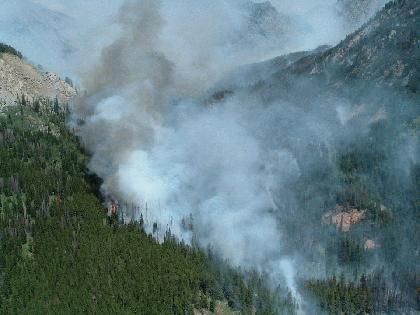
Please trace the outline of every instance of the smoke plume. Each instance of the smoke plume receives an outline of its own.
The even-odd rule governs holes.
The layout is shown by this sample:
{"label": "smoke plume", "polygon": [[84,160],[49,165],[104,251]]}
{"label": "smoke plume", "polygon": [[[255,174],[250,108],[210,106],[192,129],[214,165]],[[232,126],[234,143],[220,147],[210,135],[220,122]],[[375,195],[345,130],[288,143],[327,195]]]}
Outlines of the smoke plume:
{"label": "smoke plume", "polygon": [[[125,1],[115,18],[120,29],[118,38],[103,50],[100,58],[83,79],[87,93],[76,107],[74,117],[84,122],[79,128],[81,137],[93,155],[88,167],[104,179],[102,189],[105,195],[132,205],[123,208],[125,220],[138,220],[141,212],[146,218],[146,226],[151,232],[153,223],[158,222],[160,232],[170,229],[177,237],[204,247],[210,246],[234,265],[257,269],[273,275],[273,284],[286,283],[297,299],[301,300],[294,282],[294,253],[283,246],[282,217],[294,211],[296,201],[292,187],[301,174],[301,159],[311,161],[308,146],[329,146],[344,133],[342,126],[347,123],[351,106],[347,100],[334,97],[313,98],[309,90],[298,100],[277,100],[266,102],[257,94],[242,90],[217,102],[209,92],[217,82],[239,66],[264,59],[273,54],[271,39],[255,22],[253,14],[254,4],[243,1],[192,1],[173,2],[145,0],[141,1]],[[274,53],[315,46],[325,42],[332,43],[340,37],[337,33],[325,35],[323,25],[318,30],[320,16],[314,16],[306,21],[308,29],[306,33],[301,20],[294,17],[310,13],[298,11],[299,6],[292,6],[296,12],[281,12],[296,22],[296,32],[304,32],[299,43],[297,39],[291,40],[287,33],[275,39]],[[322,8],[336,17],[334,21],[341,21],[326,3]],[[278,10],[286,10],[281,0],[276,3]],[[308,35],[317,33],[319,38]]]}

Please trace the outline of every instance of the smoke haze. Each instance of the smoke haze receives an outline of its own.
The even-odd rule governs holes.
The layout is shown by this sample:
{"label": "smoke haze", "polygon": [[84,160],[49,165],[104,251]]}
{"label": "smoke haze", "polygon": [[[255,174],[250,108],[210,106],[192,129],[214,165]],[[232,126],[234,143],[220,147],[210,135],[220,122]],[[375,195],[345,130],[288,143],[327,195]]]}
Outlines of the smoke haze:
{"label": "smoke haze", "polygon": [[[212,61],[222,62],[228,67],[238,64],[239,57],[241,62],[253,62],[293,51],[313,48],[321,44],[334,44],[357,27],[387,1],[363,1],[368,4],[362,14],[347,15],[342,9],[343,5],[335,0],[317,1],[300,0],[296,1],[277,0],[269,2],[261,2],[266,14],[257,27],[249,27],[248,20],[250,14],[249,7],[260,1],[237,0],[231,1],[191,1],[163,1],[160,11],[165,20],[166,30],[159,36],[166,37],[164,49],[180,62],[212,70]],[[1,1],[0,6],[0,41],[7,42],[23,52],[34,64],[40,64],[48,70],[71,76],[78,80],[85,76],[85,71],[99,57],[100,51],[114,41],[122,30],[115,23],[115,17],[124,0],[75,0],[70,2],[63,0],[20,0],[18,1]],[[198,46],[212,47],[206,54],[203,49],[196,50]],[[276,13],[269,9],[271,4],[276,8]]]}
{"label": "smoke haze", "polygon": [[[295,24],[293,40],[285,33],[278,38],[267,38],[259,32],[249,17],[254,5],[240,1],[217,1],[210,3],[202,1],[167,2],[166,1],[125,1],[115,18],[121,31],[118,38],[103,50],[99,61],[84,78],[84,85],[88,92],[76,108],[76,117],[84,120],[79,132],[92,154],[90,169],[104,179],[103,192],[108,196],[140,207],[140,212],[127,207],[124,211],[125,220],[138,220],[141,212],[146,215],[146,227],[151,231],[153,222],[158,222],[161,233],[169,228],[176,236],[189,242],[193,240],[203,247],[210,246],[234,265],[257,269],[272,275],[274,286],[284,281],[300,302],[294,279],[294,254],[282,246],[281,216],[294,211],[295,199],[292,184],[297,181],[301,173],[298,156],[313,159],[306,148],[311,145],[328,146],[344,136],[342,128],[351,118],[351,105],[347,100],[334,97],[313,97],[310,88],[299,101],[281,100],[266,103],[257,95],[242,91],[216,105],[207,91],[233,70],[242,65],[266,59],[271,55],[298,49],[312,48],[325,43],[333,44],[347,31],[342,19],[337,14],[333,2],[298,2],[287,9],[284,2],[275,2],[276,7]],[[331,20],[324,20],[325,14],[332,16],[339,27],[331,27]],[[185,222],[190,220],[194,230],[187,228]],[[368,129],[357,126],[359,134]]]}
{"label": "smoke haze", "polygon": [[[310,147],[329,147],[345,139],[363,137],[368,131],[369,121],[380,108],[355,113],[350,100],[328,95],[312,96],[317,89],[306,82],[301,83],[305,88],[299,97],[263,99],[257,94],[243,89],[217,103],[209,91],[238,67],[297,50],[313,49],[322,44],[335,44],[373,14],[379,5],[369,6],[369,12],[359,20],[351,20],[341,13],[335,0],[274,1],[257,5],[244,0],[226,1],[158,1],[154,0],[132,1],[73,1],[70,6],[67,1],[25,0],[45,12],[67,16],[51,22],[57,27],[57,34],[46,33],[43,26],[39,32],[52,40],[40,46],[56,51],[64,44],[53,36],[68,38],[72,48],[64,67],[59,55],[53,58],[34,49],[25,49],[26,32],[13,39],[7,30],[0,34],[0,40],[5,40],[28,53],[29,58],[57,71],[74,74],[80,78],[87,93],[75,106],[74,121],[81,120],[80,135],[93,157],[88,166],[104,180],[102,190],[106,196],[140,207],[140,212],[128,206],[124,211],[125,220],[138,220],[141,212],[146,215],[146,227],[151,231],[154,222],[158,222],[161,233],[169,228],[177,237],[215,250],[234,265],[257,269],[272,275],[274,285],[285,282],[299,302],[300,298],[295,283],[295,261],[298,255],[283,244],[282,218],[296,209],[294,185],[302,173],[302,168],[317,162]],[[2,5],[5,16],[17,9],[15,4]],[[239,85],[261,79],[236,77]],[[352,116],[366,116],[359,124],[352,124]],[[324,160],[333,166],[334,158],[325,153]],[[69,28],[74,24],[79,26],[71,32]],[[186,226],[187,221],[193,226],[192,230]]]}

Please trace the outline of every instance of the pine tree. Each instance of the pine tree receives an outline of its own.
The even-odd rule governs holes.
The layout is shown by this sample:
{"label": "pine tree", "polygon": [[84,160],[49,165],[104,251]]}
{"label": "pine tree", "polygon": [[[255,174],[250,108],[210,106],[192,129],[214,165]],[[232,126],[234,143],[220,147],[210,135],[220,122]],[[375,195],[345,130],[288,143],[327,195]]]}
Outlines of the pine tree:
{"label": "pine tree", "polygon": [[59,103],[57,95],[54,100],[54,102],[53,109],[55,114],[58,114],[60,112],[60,108]]}

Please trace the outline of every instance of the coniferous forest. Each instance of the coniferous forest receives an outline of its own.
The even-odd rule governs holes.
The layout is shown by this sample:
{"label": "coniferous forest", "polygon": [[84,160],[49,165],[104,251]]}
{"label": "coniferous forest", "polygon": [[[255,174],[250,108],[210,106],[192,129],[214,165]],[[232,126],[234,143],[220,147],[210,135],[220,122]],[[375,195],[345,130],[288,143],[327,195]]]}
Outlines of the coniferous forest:
{"label": "coniferous forest", "polygon": [[[169,1],[122,1],[120,9],[112,8],[114,30],[98,17],[98,25],[78,28],[85,35],[70,36],[59,29],[72,21],[83,22],[75,11],[43,6],[40,1],[27,0],[32,16],[16,19],[18,34],[32,36],[29,25],[58,39],[50,45],[63,53],[63,60],[50,62],[69,76],[62,80],[60,76],[36,66],[36,52],[28,59],[12,46],[0,43],[0,314],[278,315],[369,315],[411,315],[420,313],[420,97],[420,2],[416,0],[395,0],[378,3],[369,0],[339,1],[325,6],[302,0],[307,11],[281,12],[276,4],[244,0],[216,10],[216,17],[204,11],[208,4],[196,0],[174,10]],[[85,47],[71,47],[75,38],[102,48],[94,53]],[[97,37],[112,33],[109,43],[93,42],[91,31]],[[198,19],[203,29],[191,27],[184,15]],[[342,28],[329,37],[320,36],[335,27]],[[216,33],[204,31],[207,22],[216,27]],[[328,20],[328,30],[320,20]],[[92,60],[83,55],[89,50]]]}
{"label": "coniferous forest", "polygon": [[[195,309],[238,311],[245,314],[295,314],[296,303],[286,288],[272,289],[265,275],[233,268],[214,254],[180,242],[168,231],[162,244],[144,230],[142,221],[123,224],[117,216],[108,217],[99,189],[100,179],[86,169],[86,163],[89,158],[78,139],[67,126],[68,107],[59,105],[57,100],[39,99],[31,102],[21,95],[17,106],[3,107],[0,119],[1,196],[0,221],[1,225],[0,302],[1,313],[12,314],[134,313],[147,314],[190,314]],[[332,226],[318,240],[326,244],[327,256],[335,262],[326,263],[330,277],[324,280],[317,279],[304,281],[301,286],[309,299],[313,299],[319,310],[332,314],[368,314],[395,313],[404,308],[411,309],[418,307],[417,275],[413,273],[415,261],[395,261],[396,270],[383,267],[369,271],[366,267],[375,257],[363,247],[362,229],[344,235]],[[364,164],[369,162],[380,167],[380,161],[364,160],[363,154],[354,152],[344,154],[339,160],[342,181],[337,186],[343,191],[340,198],[359,196],[361,207],[370,209],[368,214],[374,225],[369,228],[377,231],[383,241],[380,255],[388,262],[397,259],[398,244],[404,236],[395,225],[396,219],[406,221],[405,228],[415,228],[415,212],[405,205],[405,216],[393,218],[389,210],[377,208],[373,195],[362,196],[356,193],[363,181],[358,179],[357,170],[373,168]],[[418,180],[407,196],[407,203],[415,202]],[[407,132],[417,133],[418,127],[414,122],[406,127]],[[309,187],[307,177],[305,183],[296,183]]]}
{"label": "coniferous forest", "polygon": [[58,106],[56,101],[43,99],[32,102],[20,96],[18,106],[4,107],[0,116],[0,195],[1,199],[0,210],[0,313],[5,314],[178,314],[192,314],[194,309],[206,309],[212,311],[216,309],[237,310],[245,314],[275,314],[279,308],[288,314],[294,314],[294,303],[285,289],[275,292],[269,289],[265,277],[254,272],[246,273],[228,266],[209,251],[205,252],[179,242],[168,231],[162,245],[143,230],[141,222],[122,224],[117,217],[108,217],[98,194],[98,178],[87,172],[86,165],[88,157],[77,139],[65,125],[66,109]]}

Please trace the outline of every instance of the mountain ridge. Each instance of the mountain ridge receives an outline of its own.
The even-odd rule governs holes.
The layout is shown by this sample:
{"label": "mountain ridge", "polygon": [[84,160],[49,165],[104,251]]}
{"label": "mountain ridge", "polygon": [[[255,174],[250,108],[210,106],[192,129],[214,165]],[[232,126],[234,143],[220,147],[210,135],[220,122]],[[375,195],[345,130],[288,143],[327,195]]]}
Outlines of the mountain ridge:
{"label": "mountain ridge", "polygon": [[[287,75],[307,76],[308,78],[315,77],[322,80],[329,86],[335,86],[338,81],[345,82],[358,80],[367,81],[376,85],[388,86],[396,88],[403,87],[416,94],[420,87],[420,36],[419,32],[420,26],[420,2],[408,0],[398,0],[389,3],[374,17],[355,32],[349,35],[336,46],[320,53],[306,56],[295,62],[286,69]],[[281,70],[273,76],[284,77]]]}
{"label": "mountain ridge", "polygon": [[32,100],[39,98],[57,98],[60,103],[69,103],[77,94],[76,89],[67,82],[63,80],[57,75],[53,73],[41,71],[28,63],[23,59],[18,56],[12,55],[8,53],[0,53],[0,100],[8,104],[12,104],[20,97],[24,96]]}
{"label": "mountain ridge", "polygon": [[[357,30],[349,35],[334,47],[322,46],[316,50],[287,54],[262,62],[241,67],[229,75],[216,86],[212,91],[216,90],[229,80],[234,83],[227,84],[227,89],[258,92],[266,96],[266,101],[273,100],[281,95],[293,81],[306,79],[323,89],[333,91],[344,87],[349,84],[366,84],[374,88],[387,87],[400,92],[406,91],[416,94],[420,89],[420,2],[409,0],[396,0],[390,2],[372,18]],[[242,79],[244,73],[250,74],[254,71],[254,77],[246,81]],[[272,91],[273,88],[278,89],[278,93]]]}

